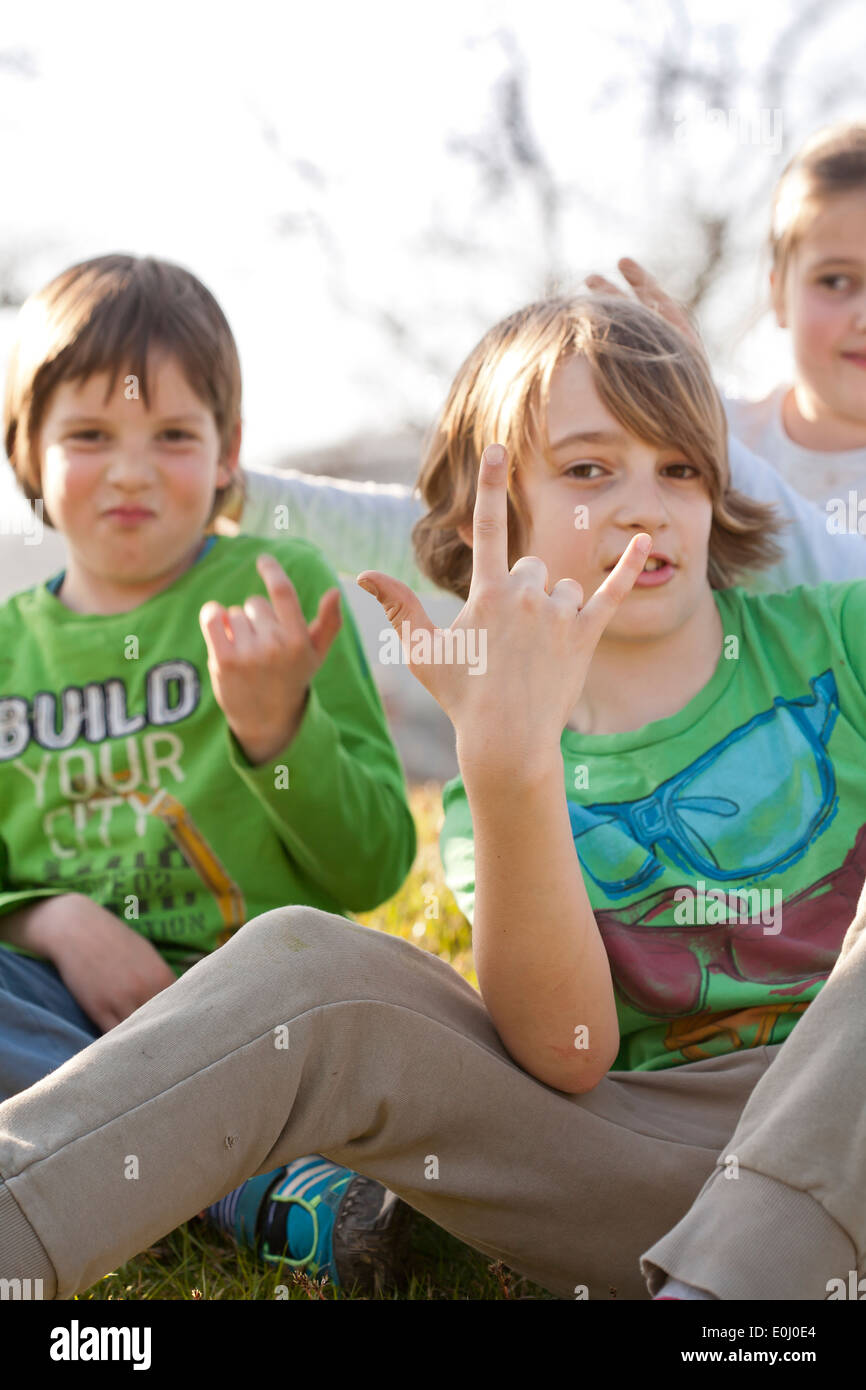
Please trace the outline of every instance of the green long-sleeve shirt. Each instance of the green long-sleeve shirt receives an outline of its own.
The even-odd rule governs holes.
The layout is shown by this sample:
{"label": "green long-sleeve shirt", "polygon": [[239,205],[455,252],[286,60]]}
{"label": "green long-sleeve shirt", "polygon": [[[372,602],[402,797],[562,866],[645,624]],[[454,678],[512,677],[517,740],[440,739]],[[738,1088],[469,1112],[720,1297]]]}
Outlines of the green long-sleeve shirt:
{"label": "green long-sleeve shirt", "polygon": [[314,619],[322,593],[339,582],[315,546],[303,540],[220,539],[170,587],[129,612],[109,616],[74,613],[43,584],[15,596],[0,608],[0,915],[52,894],[82,892],[147,937],[179,972],[259,913],[284,904],[307,904],[342,915],[378,905],[397,890],[411,867],[417,843],[400,760],[387,731],[382,707],[346,599],[341,602],[342,626],[314,679],[300,728],[286,749],[262,766],[249,764],[213,694],[198,614],[209,598],[229,607],[266,591],[254,562],[263,550],[278,558],[293,582],[306,620]]}

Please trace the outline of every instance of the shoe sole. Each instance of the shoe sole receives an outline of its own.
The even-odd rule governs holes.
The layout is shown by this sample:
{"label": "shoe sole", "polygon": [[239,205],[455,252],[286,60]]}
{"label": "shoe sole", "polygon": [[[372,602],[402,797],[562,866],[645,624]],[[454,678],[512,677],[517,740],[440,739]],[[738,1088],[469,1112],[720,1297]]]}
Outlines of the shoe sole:
{"label": "shoe sole", "polygon": [[376,1181],[357,1174],[345,1191],[334,1226],[333,1239],[334,1260],[341,1288],[372,1296],[401,1285],[407,1280],[410,1246],[410,1233],[414,1212],[407,1204]]}

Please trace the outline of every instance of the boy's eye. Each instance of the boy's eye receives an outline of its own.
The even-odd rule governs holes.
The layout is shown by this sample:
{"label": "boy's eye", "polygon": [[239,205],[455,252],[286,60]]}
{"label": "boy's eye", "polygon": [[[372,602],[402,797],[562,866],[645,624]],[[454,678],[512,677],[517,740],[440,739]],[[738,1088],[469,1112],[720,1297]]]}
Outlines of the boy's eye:
{"label": "boy's eye", "polygon": [[841,273],[836,273],[820,277],[819,283],[833,290],[840,289],[847,289],[851,283],[851,276]]}
{"label": "boy's eye", "polygon": [[677,462],[665,465],[665,471],[676,470],[680,471],[675,475],[681,477],[688,476],[699,476],[699,470],[692,465],[685,462]]}
{"label": "boy's eye", "polygon": [[86,442],[94,442],[96,438],[103,436],[103,431],[95,429],[84,430],[76,431],[70,434],[69,438]]}
{"label": "boy's eye", "polygon": [[603,466],[594,462],[585,462],[572,465],[566,470],[566,476],[570,474],[583,478],[589,478],[589,473],[585,471],[594,468],[599,469]]}
{"label": "boy's eye", "polygon": [[184,440],[192,439],[193,436],[190,432],[175,428],[170,428],[163,431],[163,435],[171,440],[169,442],[177,442]]}

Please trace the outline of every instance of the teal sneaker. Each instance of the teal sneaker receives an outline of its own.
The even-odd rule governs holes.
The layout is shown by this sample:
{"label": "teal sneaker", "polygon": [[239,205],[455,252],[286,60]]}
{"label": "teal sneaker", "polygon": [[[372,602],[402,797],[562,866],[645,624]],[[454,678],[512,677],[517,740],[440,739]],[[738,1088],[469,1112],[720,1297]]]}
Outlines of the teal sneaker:
{"label": "teal sneaker", "polygon": [[377,1182],[315,1155],[294,1160],[290,1165],[251,1179],[208,1210],[207,1215],[242,1246],[257,1249],[265,1261],[303,1270],[316,1280],[326,1276],[336,1287],[357,1289],[360,1293],[375,1294],[406,1280],[412,1208]]}

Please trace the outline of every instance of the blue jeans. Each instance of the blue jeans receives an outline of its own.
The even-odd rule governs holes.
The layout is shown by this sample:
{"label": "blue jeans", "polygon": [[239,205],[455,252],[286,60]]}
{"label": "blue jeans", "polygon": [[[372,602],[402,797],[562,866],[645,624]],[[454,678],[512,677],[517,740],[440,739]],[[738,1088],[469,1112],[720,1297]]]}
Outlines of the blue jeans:
{"label": "blue jeans", "polygon": [[50,962],[25,956],[4,947],[0,949],[0,1102],[24,1090],[58,1067],[102,1035],[102,1031],[80,1007]]}

